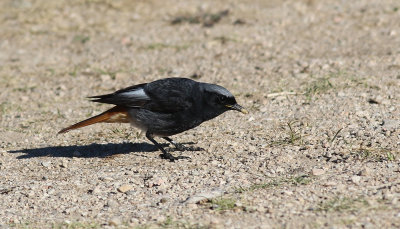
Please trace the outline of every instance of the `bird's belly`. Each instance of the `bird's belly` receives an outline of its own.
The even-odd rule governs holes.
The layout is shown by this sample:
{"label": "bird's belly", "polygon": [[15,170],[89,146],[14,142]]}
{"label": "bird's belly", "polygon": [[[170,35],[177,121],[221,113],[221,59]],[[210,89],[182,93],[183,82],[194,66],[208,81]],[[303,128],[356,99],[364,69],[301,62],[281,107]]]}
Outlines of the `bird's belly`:
{"label": "bird's belly", "polygon": [[172,114],[164,113],[159,113],[150,111],[143,109],[132,109],[128,111],[131,118],[131,124],[136,127],[144,131],[148,131],[157,136],[163,137],[177,134],[193,128],[197,126],[203,122],[198,118],[196,116],[184,113],[176,113]]}

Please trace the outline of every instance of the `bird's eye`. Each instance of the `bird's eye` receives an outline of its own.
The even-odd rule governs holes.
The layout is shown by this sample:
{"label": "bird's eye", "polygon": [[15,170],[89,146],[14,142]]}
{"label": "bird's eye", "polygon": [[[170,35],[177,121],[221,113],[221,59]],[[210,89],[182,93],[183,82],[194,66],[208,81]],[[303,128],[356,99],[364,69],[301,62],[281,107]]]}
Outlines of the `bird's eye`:
{"label": "bird's eye", "polygon": [[224,96],[219,96],[218,99],[220,103],[223,103],[228,99]]}

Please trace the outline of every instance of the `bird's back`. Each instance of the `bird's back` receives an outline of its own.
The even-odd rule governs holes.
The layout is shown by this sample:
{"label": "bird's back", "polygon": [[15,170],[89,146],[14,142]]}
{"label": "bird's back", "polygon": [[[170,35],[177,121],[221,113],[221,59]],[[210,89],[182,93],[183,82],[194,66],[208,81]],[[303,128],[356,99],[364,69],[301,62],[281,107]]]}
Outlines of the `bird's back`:
{"label": "bird's back", "polygon": [[199,91],[199,83],[190,79],[182,78],[168,78],[155,81],[148,84],[144,88],[145,93],[152,99],[141,108],[156,112],[165,113],[173,113],[180,112],[193,108],[195,101],[199,102],[201,98]]}

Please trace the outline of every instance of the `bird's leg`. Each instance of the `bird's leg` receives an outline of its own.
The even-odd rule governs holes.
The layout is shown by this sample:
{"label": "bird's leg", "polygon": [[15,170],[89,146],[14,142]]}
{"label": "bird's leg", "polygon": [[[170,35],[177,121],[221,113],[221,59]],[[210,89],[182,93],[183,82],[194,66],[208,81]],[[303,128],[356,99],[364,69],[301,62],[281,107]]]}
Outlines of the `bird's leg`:
{"label": "bird's leg", "polygon": [[164,139],[174,145],[176,149],[181,150],[179,151],[183,151],[187,149],[184,145],[177,143],[170,138],[168,137],[161,137]]}
{"label": "bird's leg", "polygon": [[182,144],[178,143],[177,143],[170,138],[168,137],[161,137],[164,139],[174,145],[177,150],[182,151],[186,151],[184,150],[191,151],[198,151],[205,150],[199,147],[187,147]]}
{"label": "bird's leg", "polygon": [[169,159],[170,161],[174,161],[180,159],[186,159],[190,157],[181,156],[175,157],[171,154],[166,151],[165,150],[159,143],[155,141],[151,133],[150,132],[146,132],[146,136],[148,140],[149,139],[162,153],[160,156],[164,159]]}

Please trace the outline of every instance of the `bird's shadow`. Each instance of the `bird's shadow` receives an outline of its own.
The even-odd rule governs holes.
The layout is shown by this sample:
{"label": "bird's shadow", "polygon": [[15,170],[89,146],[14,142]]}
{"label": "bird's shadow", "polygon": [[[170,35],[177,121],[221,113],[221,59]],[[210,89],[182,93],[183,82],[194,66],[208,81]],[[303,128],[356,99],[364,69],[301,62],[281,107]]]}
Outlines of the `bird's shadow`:
{"label": "bird's shadow", "polygon": [[52,146],[39,148],[27,149],[23,149],[11,151],[7,151],[10,153],[24,153],[16,158],[20,159],[24,159],[36,157],[74,157],[91,158],[95,157],[102,158],[107,157],[118,154],[123,154],[139,152],[153,152],[158,150],[156,146],[148,143],[115,143],[101,144],[93,143],[93,144],[77,146],[76,145],[68,146]]}
{"label": "bird's shadow", "polygon": [[[158,151],[158,149],[155,145],[143,142],[141,143],[115,143],[101,144],[95,143],[87,145],[83,145],[77,146],[78,145],[66,146],[51,146],[39,148],[25,149],[16,150],[7,152],[12,153],[23,153],[23,155],[18,156],[17,159],[24,159],[38,157],[73,157],[92,158],[96,157],[99,158],[103,158],[119,154],[123,154],[145,152],[151,152]],[[167,142],[164,144],[160,144],[163,148],[170,146]],[[182,144],[193,144],[192,142]],[[169,150],[175,151],[171,149]]]}

